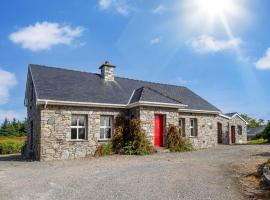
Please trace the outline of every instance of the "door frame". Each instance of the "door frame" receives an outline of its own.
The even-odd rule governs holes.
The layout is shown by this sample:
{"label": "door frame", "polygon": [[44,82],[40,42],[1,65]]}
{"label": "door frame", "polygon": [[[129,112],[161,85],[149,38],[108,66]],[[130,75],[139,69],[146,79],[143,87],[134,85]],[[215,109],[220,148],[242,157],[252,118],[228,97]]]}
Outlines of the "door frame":
{"label": "door frame", "polygon": [[[154,146],[157,147],[164,147],[165,139],[164,141],[165,135],[164,137],[165,133],[164,135],[165,131],[165,122],[166,124],[165,119],[166,119],[164,114],[160,114],[156,113],[158,114],[154,114]],[[159,120],[162,119],[162,125],[160,127],[163,129],[159,131],[161,132],[159,136],[160,136],[160,140],[159,138],[160,144],[158,144],[160,145],[156,144],[156,135],[157,137],[156,128],[156,118],[159,117]]]}
{"label": "door frame", "polygon": [[231,144],[235,144],[236,140],[236,134],[235,136],[236,132],[236,127],[235,126],[231,126],[231,138],[230,136],[231,140]]}

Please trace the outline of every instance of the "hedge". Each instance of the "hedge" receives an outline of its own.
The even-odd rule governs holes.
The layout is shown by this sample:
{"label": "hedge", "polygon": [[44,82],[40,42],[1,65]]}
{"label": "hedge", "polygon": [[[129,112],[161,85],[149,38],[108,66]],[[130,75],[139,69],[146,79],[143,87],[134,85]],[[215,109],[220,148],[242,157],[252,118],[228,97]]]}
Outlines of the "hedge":
{"label": "hedge", "polygon": [[10,154],[21,153],[21,150],[24,145],[23,143],[8,141],[3,141],[5,142],[0,142],[0,154]]}

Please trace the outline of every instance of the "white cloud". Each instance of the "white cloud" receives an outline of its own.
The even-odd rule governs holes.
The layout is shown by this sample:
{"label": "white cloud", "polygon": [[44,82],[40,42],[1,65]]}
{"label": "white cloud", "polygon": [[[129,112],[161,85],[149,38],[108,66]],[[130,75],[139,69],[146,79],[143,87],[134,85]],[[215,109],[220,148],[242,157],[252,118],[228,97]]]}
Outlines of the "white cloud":
{"label": "white cloud", "polygon": [[152,13],[156,14],[160,14],[166,11],[168,9],[163,5],[161,4],[159,5],[152,10]]}
{"label": "white cloud", "polygon": [[265,70],[270,69],[270,48],[268,48],[265,55],[261,58],[255,63],[256,68],[263,70]]}
{"label": "white cloud", "polygon": [[192,47],[196,52],[203,53],[219,52],[221,51],[234,49],[240,45],[241,41],[239,38],[236,38],[228,40],[219,40],[214,38],[214,37],[206,35],[203,35],[196,38],[195,38],[188,42],[188,45]]}
{"label": "white cloud", "polygon": [[130,9],[126,1],[127,0],[99,0],[99,5],[100,9],[104,10],[109,9],[113,9],[120,14],[124,15],[128,15],[130,10]]}
{"label": "white cloud", "polygon": [[162,38],[160,37],[156,37],[150,40],[150,44],[153,45],[160,43]]}
{"label": "white cloud", "polygon": [[100,0],[99,3],[100,8],[102,9],[106,9],[110,7],[111,6],[112,0]]}
{"label": "white cloud", "polygon": [[70,45],[75,38],[81,36],[82,32],[84,31],[84,27],[77,27],[73,28],[67,25],[61,25],[57,23],[45,22],[38,23],[40,22],[37,22],[36,24],[21,28],[16,32],[12,33],[9,35],[9,39],[16,44],[20,44],[23,48],[28,49],[32,51],[36,51],[47,50],[51,49],[53,46],[62,44],[63,45]]}
{"label": "white cloud", "polygon": [[0,104],[4,104],[8,102],[9,98],[9,93],[10,89],[12,89],[17,83],[17,82],[16,78],[14,74],[4,70],[0,69],[0,100]]}
{"label": "white cloud", "polygon": [[7,110],[0,110],[0,122],[1,122],[6,118],[10,120],[13,120],[11,119],[15,118],[19,120],[23,120],[26,116],[25,112],[23,111]]}

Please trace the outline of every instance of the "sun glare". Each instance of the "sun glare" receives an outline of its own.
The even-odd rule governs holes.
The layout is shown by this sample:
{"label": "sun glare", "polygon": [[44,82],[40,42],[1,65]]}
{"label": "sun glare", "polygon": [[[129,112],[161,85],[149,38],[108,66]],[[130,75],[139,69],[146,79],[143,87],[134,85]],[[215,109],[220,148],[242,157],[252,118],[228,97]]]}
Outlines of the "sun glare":
{"label": "sun glare", "polygon": [[230,0],[198,0],[196,1],[198,5],[197,5],[201,11],[202,12],[204,12],[209,18],[213,20],[221,16],[221,15],[225,15],[227,13],[233,12],[234,10],[234,3]]}
{"label": "sun glare", "polygon": [[185,0],[181,2],[183,10],[184,18],[189,25],[193,27],[205,28],[212,29],[216,27],[220,24],[224,23],[224,19],[228,24],[236,23],[239,20],[246,20],[246,13],[244,8],[245,0]]}

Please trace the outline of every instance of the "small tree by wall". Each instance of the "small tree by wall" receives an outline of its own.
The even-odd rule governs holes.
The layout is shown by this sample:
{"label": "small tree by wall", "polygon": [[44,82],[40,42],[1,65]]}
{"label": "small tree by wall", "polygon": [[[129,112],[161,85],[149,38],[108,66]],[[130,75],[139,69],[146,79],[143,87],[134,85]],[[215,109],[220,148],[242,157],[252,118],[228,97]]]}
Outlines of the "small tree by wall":
{"label": "small tree by wall", "polygon": [[168,148],[169,148],[171,152],[175,152],[190,151],[194,149],[192,145],[186,138],[182,137],[180,133],[179,132],[178,128],[174,125],[170,125],[168,131],[167,138],[167,142]]}

